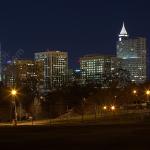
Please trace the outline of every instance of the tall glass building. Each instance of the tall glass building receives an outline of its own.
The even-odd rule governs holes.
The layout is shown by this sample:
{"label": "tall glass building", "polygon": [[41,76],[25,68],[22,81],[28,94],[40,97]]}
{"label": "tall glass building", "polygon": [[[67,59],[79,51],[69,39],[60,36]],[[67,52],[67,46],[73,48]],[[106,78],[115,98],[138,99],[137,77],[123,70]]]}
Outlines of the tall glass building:
{"label": "tall glass building", "polygon": [[56,88],[60,87],[67,82],[68,72],[68,54],[67,52],[53,51],[45,51],[47,52],[43,52],[35,53],[35,57],[36,65],[37,63],[40,67],[39,70],[40,78],[41,76],[40,82],[43,87],[43,88],[47,90]]}
{"label": "tall glass building", "polygon": [[120,58],[121,60],[121,65],[122,69],[129,71],[131,80],[136,83],[142,83],[146,81],[146,67],[147,51],[146,42],[146,38],[143,37],[129,38],[129,36],[125,28],[124,22],[121,31],[119,35],[119,38],[117,42],[117,58]]}

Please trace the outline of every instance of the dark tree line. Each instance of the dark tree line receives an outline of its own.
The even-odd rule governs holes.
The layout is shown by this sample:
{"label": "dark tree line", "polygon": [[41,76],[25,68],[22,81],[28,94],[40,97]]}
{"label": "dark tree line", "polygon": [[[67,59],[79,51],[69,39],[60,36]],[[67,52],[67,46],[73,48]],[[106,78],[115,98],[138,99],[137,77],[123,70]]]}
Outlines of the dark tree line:
{"label": "dark tree line", "polygon": [[[143,84],[139,84],[137,85],[130,82],[125,86],[121,87],[118,87],[118,82],[115,80],[111,80],[110,84],[109,82],[109,87],[105,88],[96,85],[91,83],[84,85],[80,85],[75,82],[69,85],[70,86],[65,86],[59,89],[51,91],[45,95],[41,95],[45,98],[41,99],[40,100],[41,94],[40,96],[36,89],[29,86],[16,87],[17,91],[18,89],[18,95],[17,93],[16,100],[17,104],[21,103],[24,109],[27,113],[32,113],[33,111],[31,106],[33,105],[35,97],[39,98],[41,103],[42,111],[48,115],[54,117],[58,116],[61,114],[66,113],[68,109],[80,110],[84,103],[87,105],[91,106],[95,104],[98,105],[110,104],[123,105],[134,103],[140,103],[146,100],[147,99],[146,90],[150,88],[150,83],[148,82],[147,82]],[[3,111],[4,106],[8,109],[11,104],[11,102],[12,98],[10,94],[11,89],[6,87],[1,84],[0,87],[0,113],[2,109]],[[132,90],[136,90],[137,92],[135,95]]]}

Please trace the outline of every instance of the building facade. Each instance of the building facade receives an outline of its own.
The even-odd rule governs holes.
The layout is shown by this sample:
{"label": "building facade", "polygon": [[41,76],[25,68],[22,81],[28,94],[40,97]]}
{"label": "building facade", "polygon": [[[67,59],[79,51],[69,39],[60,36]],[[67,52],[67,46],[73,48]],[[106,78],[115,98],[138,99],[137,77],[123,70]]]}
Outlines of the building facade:
{"label": "building facade", "polygon": [[68,76],[68,54],[67,52],[53,51],[45,51],[47,52],[43,52],[35,53],[35,63],[39,65],[40,66],[38,74],[39,72],[40,76],[40,84],[39,86],[44,89],[47,90],[56,88],[61,87],[67,82]]}
{"label": "building facade", "polygon": [[37,79],[37,73],[35,67],[34,61],[30,60],[13,60],[13,61],[8,63],[6,66],[4,73],[5,75],[5,79],[4,81],[7,86],[10,87],[26,85],[28,85],[32,86],[33,82]]}
{"label": "building facade", "polygon": [[80,64],[81,74],[82,82],[83,80],[85,84],[86,80],[88,83],[88,81],[95,82],[98,84],[102,84],[104,79],[106,75],[110,75],[113,70],[115,70],[116,66],[118,66],[118,62],[116,58],[116,57],[111,56],[99,55],[87,55],[81,58],[80,59]]}
{"label": "building facade", "polygon": [[124,24],[123,22],[123,26],[121,31],[119,35],[119,39],[117,42],[117,58],[121,59],[121,67],[124,69],[129,71],[131,80],[136,83],[141,83],[145,82],[147,77],[146,76],[146,66],[147,54],[146,39],[142,37],[130,38],[125,28]]}

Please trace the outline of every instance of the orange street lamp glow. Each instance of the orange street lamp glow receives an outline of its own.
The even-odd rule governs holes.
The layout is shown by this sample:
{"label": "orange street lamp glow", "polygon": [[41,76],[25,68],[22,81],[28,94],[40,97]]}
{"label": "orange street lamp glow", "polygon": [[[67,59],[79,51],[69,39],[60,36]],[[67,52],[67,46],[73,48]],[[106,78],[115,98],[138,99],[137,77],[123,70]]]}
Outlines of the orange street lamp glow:
{"label": "orange street lamp glow", "polygon": [[148,95],[150,95],[150,90],[147,90],[146,93]]}
{"label": "orange street lamp glow", "polygon": [[111,110],[115,110],[115,106],[111,106]]}
{"label": "orange street lamp glow", "polygon": [[15,114],[13,119],[12,117],[12,120],[15,126],[17,126],[17,113],[16,102],[15,98],[17,98],[15,96],[17,95],[17,91],[14,89],[12,89],[10,93],[12,95],[12,99],[13,103],[12,103],[14,107],[14,112],[13,113]]}
{"label": "orange street lamp glow", "polygon": [[136,94],[138,92],[135,90],[133,90],[133,94]]}
{"label": "orange street lamp glow", "polygon": [[17,92],[14,88],[11,92],[11,95],[14,96],[18,93]]}
{"label": "orange street lamp glow", "polygon": [[103,109],[106,110],[107,108],[107,106],[104,106]]}

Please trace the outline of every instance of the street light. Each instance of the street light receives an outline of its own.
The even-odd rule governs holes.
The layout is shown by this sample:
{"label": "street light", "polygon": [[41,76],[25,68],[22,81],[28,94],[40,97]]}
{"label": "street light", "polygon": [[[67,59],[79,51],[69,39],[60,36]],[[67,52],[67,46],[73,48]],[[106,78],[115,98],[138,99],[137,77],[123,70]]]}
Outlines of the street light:
{"label": "street light", "polygon": [[133,90],[133,94],[137,94],[137,91],[135,90]]}
{"label": "street light", "polygon": [[111,107],[112,112],[113,111],[115,110],[115,106],[113,104]]}
{"label": "street light", "polygon": [[106,110],[107,110],[107,106],[104,106],[103,109]]}
{"label": "street light", "polygon": [[12,98],[12,102],[14,106],[14,116],[13,120],[15,124],[16,127],[17,125],[17,116],[16,103],[16,99],[15,98],[17,94],[17,91],[14,89],[12,89],[11,92]]}
{"label": "street light", "polygon": [[82,122],[84,119],[84,106],[86,102],[86,98],[84,97],[82,100]]}
{"label": "street light", "polygon": [[150,90],[146,90],[146,94],[149,95],[150,95]]}
{"label": "street light", "polygon": [[147,100],[148,102],[149,100],[150,90],[146,90]]}
{"label": "street light", "polygon": [[15,89],[11,89],[13,90],[11,92],[12,96],[16,96],[17,92]]}
{"label": "street light", "polygon": [[[136,102],[136,105],[137,105],[138,103],[137,103],[137,90],[133,90],[133,95],[135,95],[136,96],[135,102]],[[136,106],[137,107],[137,106]]]}

